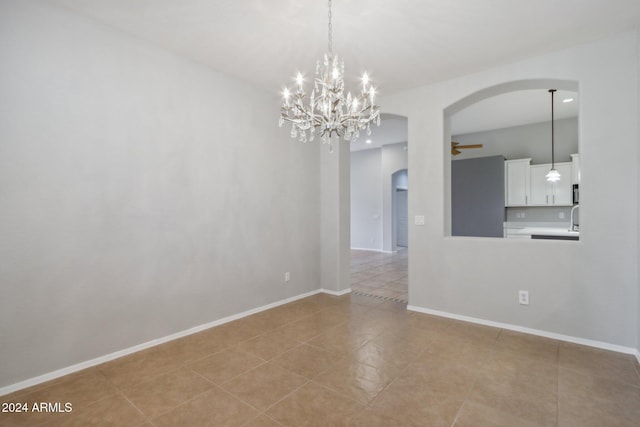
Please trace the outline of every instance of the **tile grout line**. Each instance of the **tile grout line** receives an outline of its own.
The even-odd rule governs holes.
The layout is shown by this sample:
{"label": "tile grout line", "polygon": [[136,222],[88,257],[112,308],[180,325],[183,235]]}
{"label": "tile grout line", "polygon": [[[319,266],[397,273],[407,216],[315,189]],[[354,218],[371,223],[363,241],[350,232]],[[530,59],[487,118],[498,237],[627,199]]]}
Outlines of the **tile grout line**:
{"label": "tile grout line", "polygon": [[[118,392],[122,398],[123,398],[134,408],[142,415],[146,422],[151,422],[153,426],[154,425],[156,424],[152,423],[150,418],[122,392],[122,390],[118,389]],[[144,423],[140,423],[141,426]]]}
{"label": "tile grout line", "polygon": [[359,414],[368,407],[369,402],[363,404],[359,401],[353,398],[331,388],[323,384],[317,382],[313,380],[308,381],[328,391],[336,394],[341,397],[357,404],[357,405],[362,407],[359,411],[355,411],[349,418],[352,419],[355,415]]}
{"label": "tile grout line", "polygon": [[[465,397],[457,412],[452,424],[451,427],[453,427],[457,421],[466,403],[471,403],[469,400],[475,389],[480,380],[480,374],[474,379],[473,383],[467,392]],[[487,358],[484,362],[488,362],[492,357],[493,359],[496,349],[496,345],[499,339],[503,332],[503,329],[499,329],[497,334],[493,342]]]}
{"label": "tile grout line", "polygon": [[[173,411],[187,403],[210,391],[216,384],[196,371],[191,368],[185,368],[189,371],[204,379],[206,381],[212,385],[212,387],[199,393],[171,408],[165,411],[160,413],[153,417],[146,417],[151,424],[155,426],[156,425],[152,420],[162,416],[163,416]],[[125,398],[134,406],[136,405],[128,399],[125,394]],[[141,413],[142,411],[136,407]],[[119,391],[124,394],[120,389]],[[145,416],[147,415],[143,413]]]}
{"label": "tile grout line", "polygon": [[[306,385],[312,381],[307,378],[302,376],[307,381],[302,384],[283,396],[283,397],[270,405],[267,408],[262,411],[256,408],[261,414],[271,418],[267,413],[270,409],[274,407],[281,402],[299,390]],[[282,423],[277,422],[281,425]],[[240,400],[244,402],[244,400]],[[246,403],[248,404],[248,402],[245,402]]]}

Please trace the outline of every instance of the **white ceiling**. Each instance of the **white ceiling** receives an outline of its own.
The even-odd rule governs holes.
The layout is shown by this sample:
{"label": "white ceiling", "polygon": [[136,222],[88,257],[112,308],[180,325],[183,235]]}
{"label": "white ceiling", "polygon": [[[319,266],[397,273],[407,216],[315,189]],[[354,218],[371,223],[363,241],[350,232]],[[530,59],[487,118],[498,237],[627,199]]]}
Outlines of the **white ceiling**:
{"label": "white ceiling", "polygon": [[361,131],[361,135],[356,142],[350,144],[350,151],[357,151],[378,148],[384,145],[407,142],[408,126],[407,118],[400,116],[386,114],[382,114],[380,127],[372,126],[372,135],[367,137],[366,132]]}
{"label": "white ceiling", "polygon": [[[369,73],[382,96],[426,84],[467,74],[500,64],[586,42],[635,28],[640,21],[640,1],[636,0],[392,0],[333,0],[333,28],[334,50],[345,59],[347,85],[355,84],[364,70]],[[299,70],[308,75],[327,49],[327,3],[318,0],[41,0],[62,6],[206,65],[211,68],[278,94]],[[471,106],[452,117],[453,135],[549,120],[548,94],[543,91],[541,97],[531,91],[522,91],[496,97]],[[406,118],[386,116],[380,128],[375,128],[369,146],[363,134],[358,144],[351,144],[354,151],[407,140]],[[574,112],[565,112],[558,102],[558,118],[577,115],[578,102],[574,102]]]}
{"label": "white ceiling", "polygon": [[[634,28],[640,21],[640,1],[636,0],[392,0],[333,0],[334,51],[345,59],[346,74],[356,80],[366,69],[383,95],[466,74],[500,64],[597,39]],[[212,68],[277,94],[298,70],[309,73],[315,69],[315,63],[327,48],[327,17],[326,2],[319,0],[41,0],[64,6],[102,22],[205,64]]]}
{"label": "white ceiling", "polygon": [[[551,117],[551,97],[548,90],[523,90],[503,94],[480,101],[458,112],[451,116],[451,135],[458,135],[535,123],[550,121]],[[554,119],[560,119],[578,117],[578,93],[574,92],[558,90],[554,96]],[[573,99],[572,103],[563,103],[564,99]]]}
{"label": "white ceiling", "polygon": [[[451,116],[451,136],[550,121],[551,117],[551,99],[548,90],[525,90],[506,93],[477,102]],[[408,138],[407,118],[400,116],[383,114],[380,127],[373,127],[371,137],[362,132],[357,142],[351,145],[351,151],[358,151],[368,149],[378,148],[383,145],[406,142]],[[555,120],[577,117],[579,108],[579,94],[575,92],[559,90],[554,94],[554,116]],[[574,100],[564,104],[565,99]]]}

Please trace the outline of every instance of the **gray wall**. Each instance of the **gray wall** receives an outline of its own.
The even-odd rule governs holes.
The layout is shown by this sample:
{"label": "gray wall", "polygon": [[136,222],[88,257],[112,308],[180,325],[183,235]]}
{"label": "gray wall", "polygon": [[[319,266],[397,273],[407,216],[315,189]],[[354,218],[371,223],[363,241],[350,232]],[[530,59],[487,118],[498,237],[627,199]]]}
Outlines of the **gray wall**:
{"label": "gray wall", "polygon": [[[640,273],[639,271],[637,282],[637,303],[636,308],[637,314],[636,329],[637,333],[636,350],[637,348],[636,356],[640,364]],[[636,59],[636,69],[639,70],[637,77],[638,82],[637,89],[637,96],[640,103],[640,51],[638,51]],[[636,32],[636,46],[640,46],[640,28]],[[638,140],[638,146],[640,146],[640,119],[637,123],[638,128],[638,132],[637,136]],[[637,261],[636,265],[640,267],[640,248],[637,255]],[[637,243],[640,247],[640,227],[638,227],[638,238]],[[640,150],[638,150],[637,164],[640,165]],[[640,213],[640,197],[638,197],[638,203],[637,208]],[[640,188],[640,173],[637,177],[638,179],[638,188]]]}
{"label": "gray wall", "polygon": [[389,252],[394,250],[393,207],[393,202],[395,191],[392,175],[396,172],[407,168],[407,156],[406,143],[384,145],[382,148],[363,150],[351,152],[351,182],[350,186],[351,196],[351,247],[375,250],[381,250]]}
{"label": "gray wall", "polygon": [[382,250],[382,149],[370,149],[351,152],[351,167],[350,171],[351,181],[351,248],[357,248]]}
{"label": "gray wall", "polygon": [[350,161],[349,143],[334,137],[332,150],[325,144],[321,144],[320,160],[321,168],[320,192],[321,198],[321,211],[319,227],[321,234],[321,287],[331,292],[340,294],[350,289],[350,191],[349,185]]}
{"label": "gray wall", "polygon": [[[459,160],[469,158],[503,155],[507,159],[532,158],[532,164],[538,164],[551,163],[551,127],[550,122],[544,122],[474,133],[452,136],[452,140],[465,144],[484,144],[484,148],[460,150],[463,152],[453,158]],[[571,162],[570,154],[578,153],[578,118],[569,118],[571,119],[556,120],[554,133],[555,157],[555,162]]]}
{"label": "gray wall", "polygon": [[[278,97],[229,78],[92,21],[40,3],[4,0],[0,6],[0,217],[0,387],[319,288],[320,252],[319,146],[291,141],[287,130],[277,128]],[[291,281],[284,285],[284,271],[291,271]]]}
{"label": "gray wall", "polygon": [[504,181],[504,158],[500,156],[485,157],[452,161],[451,168],[451,194],[452,236],[503,237],[504,233],[503,223],[505,218]]}
{"label": "gray wall", "polygon": [[[380,99],[385,112],[408,116],[409,134],[409,215],[426,215],[426,226],[410,225],[409,278],[409,305],[414,308],[465,316],[628,347],[638,347],[638,166],[639,162],[638,125],[638,34],[634,31],[594,42],[499,66],[469,75],[421,87]],[[580,103],[581,216],[583,220],[580,242],[549,242],[509,239],[452,238],[445,234],[445,219],[451,215],[445,193],[450,187],[450,158],[445,109],[483,90],[495,96],[505,84],[527,81],[540,82],[541,78],[570,80],[579,83]],[[520,289],[529,291],[532,303],[527,308],[517,304],[517,294]],[[453,268],[459,259],[467,260],[464,269]]]}
{"label": "gray wall", "polygon": [[383,208],[383,251],[390,252],[395,251],[395,229],[393,219],[395,191],[393,180],[393,174],[408,167],[407,160],[407,143],[399,143],[386,145],[382,147],[382,186]]}

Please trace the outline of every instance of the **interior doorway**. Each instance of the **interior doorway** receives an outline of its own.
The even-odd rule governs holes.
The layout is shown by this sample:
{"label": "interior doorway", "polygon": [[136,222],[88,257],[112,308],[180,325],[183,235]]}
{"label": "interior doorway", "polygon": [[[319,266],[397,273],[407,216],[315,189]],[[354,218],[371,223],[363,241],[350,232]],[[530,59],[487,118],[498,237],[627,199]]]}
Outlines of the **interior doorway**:
{"label": "interior doorway", "polygon": [[351,235],[351,289],[353,293],[404,303],[408,302],[408,258],[409,232],[408,209],[409,205],[408,182],[408,122],[406,117],[392,115],[382,115],[380,129],[376,128],[369,139],[351,145],[350,161]]}

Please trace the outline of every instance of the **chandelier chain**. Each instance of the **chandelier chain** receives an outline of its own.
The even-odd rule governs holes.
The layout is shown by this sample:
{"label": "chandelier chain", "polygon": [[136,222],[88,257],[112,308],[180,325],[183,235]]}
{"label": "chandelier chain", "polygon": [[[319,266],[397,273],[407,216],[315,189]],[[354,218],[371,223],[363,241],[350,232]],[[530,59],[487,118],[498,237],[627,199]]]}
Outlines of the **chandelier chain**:
{"label": "chandelier chain", "polygon": [[331,56],[332,54],[332,13],[331,9],[332,5],[332,1],[328,0],[328,51]]}

